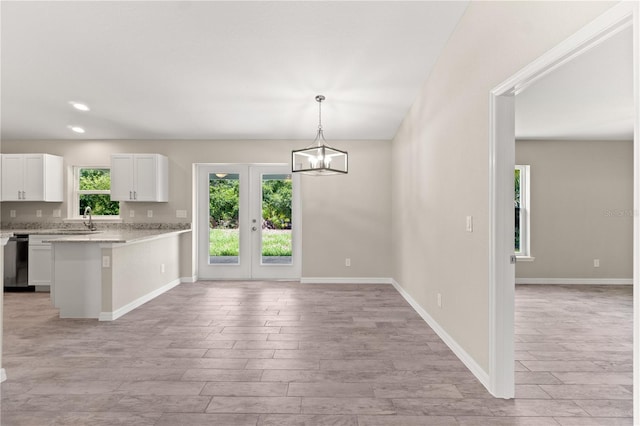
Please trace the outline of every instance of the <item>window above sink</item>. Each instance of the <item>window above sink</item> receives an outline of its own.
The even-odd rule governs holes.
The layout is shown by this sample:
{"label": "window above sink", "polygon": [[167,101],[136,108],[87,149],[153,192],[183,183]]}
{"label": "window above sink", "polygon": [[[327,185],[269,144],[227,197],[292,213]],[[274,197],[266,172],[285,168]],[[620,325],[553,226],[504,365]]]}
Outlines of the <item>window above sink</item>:
{"label": "window above sink", "polygon": [[83,219],[83,213],[87,207],[91,207],[93,220],[98,221],[118,221],[120,218],[120,202],[111,200],[111,184],[110,167],[104,166],[74,166],[74,180],[73,201],[70,206],[70,211],[68,217],[71,219]]}

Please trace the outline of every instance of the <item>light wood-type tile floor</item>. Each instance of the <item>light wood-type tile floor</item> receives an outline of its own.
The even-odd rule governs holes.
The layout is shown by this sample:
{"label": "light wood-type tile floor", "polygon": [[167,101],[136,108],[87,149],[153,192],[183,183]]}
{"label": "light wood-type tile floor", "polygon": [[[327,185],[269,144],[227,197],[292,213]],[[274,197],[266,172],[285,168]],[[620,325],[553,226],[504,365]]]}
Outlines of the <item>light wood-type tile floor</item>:
{"label": "light wood-type tile floor", "polygon": [[9,378],[2,386],[1,425],[156,425],[160,426],[237,425],[265,426],[314,425],[404,426],[421,425],[632,425],[632,287],[518,286],[516,294],[516,400],[494,400],[466,368],[390,285],[307,285],[267,282],[203,282],[181,285],[114,322],[59,319],[46,294],[5,294],[3,363]]}

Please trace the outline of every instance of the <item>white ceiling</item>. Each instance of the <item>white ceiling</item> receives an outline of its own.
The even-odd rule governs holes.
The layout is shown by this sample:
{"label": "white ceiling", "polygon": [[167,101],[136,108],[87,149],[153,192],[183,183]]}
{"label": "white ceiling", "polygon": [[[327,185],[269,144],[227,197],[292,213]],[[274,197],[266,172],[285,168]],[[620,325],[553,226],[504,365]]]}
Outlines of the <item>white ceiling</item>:
{"label": "white ceiling", "polygon": [[[392,139],[440,52],[467,6],[467,2],[227,2],[215,1],[63,2],[1,2],[1,138],[6,139],[312,139],[317,125],[316,94],[324,94],[323,122],[327,139]],[[516,97],[516,136],[521,139],[631,139],[633,131],[632,65],[632,36],[629,28],[550,74]],[[86,102],[92,109],[86,114],[70,108],[69,101]],[[68,129],[69,124],[85,127],[86,133],[79,136]]]}
{"label": "white ceiling", "polygon": [[[2,139],[314,139],[317,122],[316,94],[324,94],[323,122],[327,139],[392,139],[447,40],[467,6],[467,2],[169,2],[11,2],[1,2]],[[70,108],[69,101],[87,102],[92,111],[83,113]],[[67,128],[70,124],[85,127],[86,133],[78,136]]]}
{"label": "white ceiling", "polygon": [[516,138],[521,139],[618,140],[633,140],[633,55],[632,28],[628,28],[555,70],[516,96]]}

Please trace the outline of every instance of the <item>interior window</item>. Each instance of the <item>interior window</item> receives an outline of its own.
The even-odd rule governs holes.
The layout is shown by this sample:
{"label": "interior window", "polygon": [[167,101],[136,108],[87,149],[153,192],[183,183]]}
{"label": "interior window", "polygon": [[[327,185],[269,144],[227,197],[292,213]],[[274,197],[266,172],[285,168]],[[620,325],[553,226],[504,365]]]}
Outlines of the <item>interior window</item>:
{"label": "interior window", "polygon": [[515,229],[514,248],[516,255],[525,256],[530,256],[529,221],[530,204],[529,191],[529,179],[530,169],[528,165],[516,165],[514,173],[514,203]]}

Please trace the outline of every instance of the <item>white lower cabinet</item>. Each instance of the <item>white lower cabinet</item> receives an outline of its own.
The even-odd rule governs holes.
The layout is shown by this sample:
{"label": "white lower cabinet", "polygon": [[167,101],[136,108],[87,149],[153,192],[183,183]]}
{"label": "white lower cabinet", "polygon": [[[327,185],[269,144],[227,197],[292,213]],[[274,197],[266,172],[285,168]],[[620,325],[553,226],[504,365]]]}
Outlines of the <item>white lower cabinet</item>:
{"label": "white lower cabinet", "polygon": [[45,243],[42,241],[52,239],[57,237],[49,235],[31,235],[29,239],[29,247],[28,254],[29,258],[28,265],[28,284],[34,286],[50,286],[52,281],[52,252],[50,243]]}

